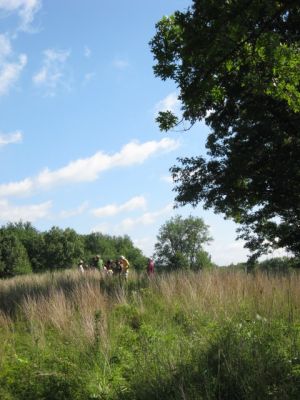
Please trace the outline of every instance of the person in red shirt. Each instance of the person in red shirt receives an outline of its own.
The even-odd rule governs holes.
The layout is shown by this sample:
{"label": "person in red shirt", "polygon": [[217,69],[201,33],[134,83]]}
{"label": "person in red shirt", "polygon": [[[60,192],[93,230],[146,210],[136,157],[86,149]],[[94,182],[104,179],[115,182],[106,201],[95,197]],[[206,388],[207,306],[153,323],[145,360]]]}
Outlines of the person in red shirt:
{"label": "person in red shirt", "polygon": [[148,261],[147,268],[147,272],[148,276],[150,276],[154,274],[154,262],[152,258],[149,258]]}

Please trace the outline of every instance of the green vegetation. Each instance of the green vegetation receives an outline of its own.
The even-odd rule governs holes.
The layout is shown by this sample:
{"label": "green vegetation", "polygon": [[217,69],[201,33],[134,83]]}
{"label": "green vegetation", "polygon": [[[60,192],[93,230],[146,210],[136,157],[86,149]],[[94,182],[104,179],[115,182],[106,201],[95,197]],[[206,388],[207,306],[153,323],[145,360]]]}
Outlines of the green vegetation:
{"label": "green vegetation", "polygon": [[[177,205],[192,204],[201,204],[232,219],[240,225],[239,234],[246,242],[246,246],[253,252],[253,259],[273,248],[286,248],[296,256],[300,256],[300,237],[299,233],[300,217],[299,205],[300,193],[300,142],[299,133],[300,111],[300,81],[299,77],[300,57],[300,4],[298,0],[243,0],[235,1],[213,0],[193,0],[190,7],[183,12],[176,11],[173,15],[164,17],[156,24],[156,33],[150,44],[155,59],[154,74],[164,80],[171,79],[177,85],[182,106],[182,121],[191,126],[202,119],[212,129],[206,140],[207,154],[194,157],[183,157],[171,170],[175,183]],[[157,119],[162,130],[168,130],[179,124],[179,118],[170,111],[160,113]]]}
{"label": "green vegetation", "polygon": [[281,275],[250,274],[222,269],[205,272],[174,273],[149,279],[133,273],[125,286],[114,279],[105,279],[95,270],[83,275],[76,271],[68,271],[31,275],[0,281],[0,398],[4,400],[79,400],[105,399],[109,400],[208,399],[236,400],[249,399],[298,399],[300,395],[300,317],[299,274]]}
{"label": "green vegetation", "polygon": [[53,227],[48,231],[44,232],[40,232],[36,229],[28,222],[20,222],[18,223],[10,223],[0,228],[0,278],[12,277],[18,275],[33,272],[54,271],[72,267],[78,264],[79,259],[83,259],[86,263],[90,263],[93,256],[100,254],[104,260],[117,258],[122,254],[126,254],[129,259],[133,268],[138,269],[144,269],[146,264],[146,259],[140,250],[134,246],[131,240],[128,236],[111,236],[98,233],[93,233],[86,235],[77,234],[73,229],[68,228],[63,230],[57,227]]}
{"label": "green vegetation", "polygon": [[208,243],[212,240],[209,236],[208,227],[201,218],[190,216],[186,218],[177,215],[166,222],[160,229],[155,246],[155,254],[157,266],[161,269],[168,271],[179,269],[187,269],[198,270],[212,267],[213,265],[207,252],[203,249],[203,245]]}

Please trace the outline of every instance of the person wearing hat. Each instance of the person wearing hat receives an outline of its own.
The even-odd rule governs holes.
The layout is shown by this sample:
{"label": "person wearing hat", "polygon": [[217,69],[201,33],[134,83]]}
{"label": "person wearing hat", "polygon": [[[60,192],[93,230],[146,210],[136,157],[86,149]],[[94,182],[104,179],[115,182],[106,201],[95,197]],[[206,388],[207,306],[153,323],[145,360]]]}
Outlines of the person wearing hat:
{"label": "person wearing hat", "polygon": [[122,269],[121,274],[126,280],[128,277],[128,272],[130,264],[128,260],[122,255],[121,257],[120,255],[119,261],[121,265]]}
{"label": "person wearing hat", "polygon": [[84,261],[82,260],[80,260],[78,264],[78,268],[81,273],[84,273]]}

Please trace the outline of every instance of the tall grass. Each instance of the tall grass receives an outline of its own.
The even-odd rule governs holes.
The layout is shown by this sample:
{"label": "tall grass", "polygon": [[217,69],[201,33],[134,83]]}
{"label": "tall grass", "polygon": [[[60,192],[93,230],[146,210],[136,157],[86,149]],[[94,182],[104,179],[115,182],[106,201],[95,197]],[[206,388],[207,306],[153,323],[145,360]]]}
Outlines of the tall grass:
{"label": "tall grass", "polygon": [[83,275],[75,271],[21,277],[0,282],[0,389],[0,398],[6,400],[17,399],[150,399],[300,399],[300,278],[299,274],[285,275],[248,274],[223,270],[200,273],[178,273],[156,276],[152,279],[132,273],[127,282],[105,277],[93,270]]}

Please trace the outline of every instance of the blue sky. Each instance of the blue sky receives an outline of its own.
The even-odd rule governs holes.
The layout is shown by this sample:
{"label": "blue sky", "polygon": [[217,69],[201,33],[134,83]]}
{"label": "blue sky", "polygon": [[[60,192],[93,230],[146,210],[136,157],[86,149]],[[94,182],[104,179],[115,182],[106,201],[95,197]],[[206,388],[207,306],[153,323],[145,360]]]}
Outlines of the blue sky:
{"label": "blue sky", "polygon": [[208,225],[214,240],[207,248],[214,261],[221,265],[246,260],[246,252],[241,241],[235,241],[235,225],[210,211],[204,211],[200,206],[195,209],[188,207],[172,210],[174,196],[168,170],[176,161],[177,157],[204,154],[208,128],[200,122],[187,133],[161,134],[155,122],[155,115],[159,109],[180,110],[174,84],[155,78],[152,70],[153,60],[148,43],[155,31],[155,24],[162,16],[187,7],[190,3],[184,0],[160,1],[122,0],[109,2],[92,0],[0,0],[0,171],[0,225],[10,221],[27,220],[42,231],[54,225],[64,228],[70,227],[81,233],[96,231],[116,235],[128,234],[146,255],[151,255],[159,227],[174,214],[201,216]]}

